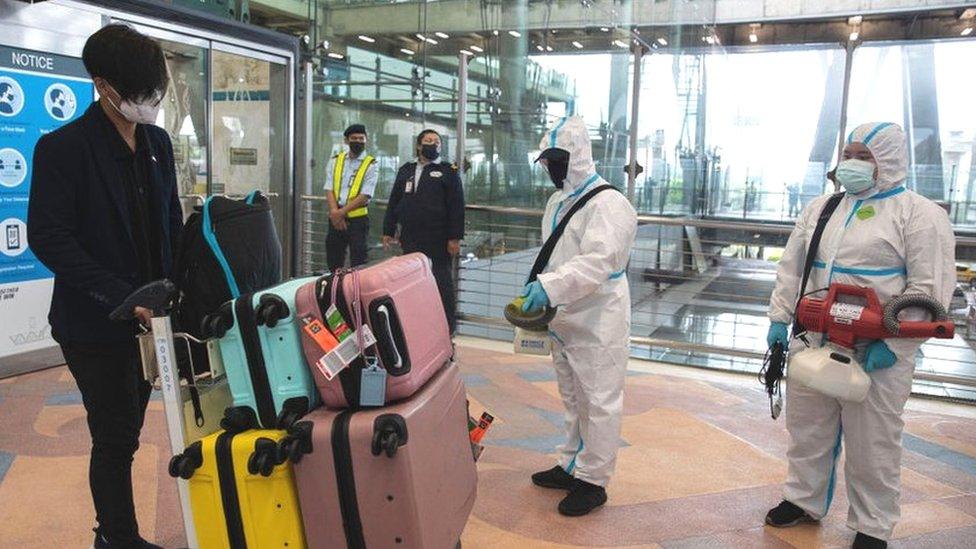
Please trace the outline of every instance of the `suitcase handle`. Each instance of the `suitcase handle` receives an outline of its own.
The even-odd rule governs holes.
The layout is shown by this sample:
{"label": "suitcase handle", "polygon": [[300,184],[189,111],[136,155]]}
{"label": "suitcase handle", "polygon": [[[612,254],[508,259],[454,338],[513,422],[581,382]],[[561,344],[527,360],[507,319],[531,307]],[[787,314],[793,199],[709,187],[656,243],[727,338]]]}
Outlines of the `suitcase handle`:
{"label": "suitcase handle", "polygon": [[387,347],[393,354],[396,358],[387,364],[387,370],[392,369],[398,371],[403,367],[403,360],[394,340],[392,326],[390,320],[390,313],[388,305],[384,304],[377,307],[377,312],[384,321],[385,329],[377,332],[386,338]]}

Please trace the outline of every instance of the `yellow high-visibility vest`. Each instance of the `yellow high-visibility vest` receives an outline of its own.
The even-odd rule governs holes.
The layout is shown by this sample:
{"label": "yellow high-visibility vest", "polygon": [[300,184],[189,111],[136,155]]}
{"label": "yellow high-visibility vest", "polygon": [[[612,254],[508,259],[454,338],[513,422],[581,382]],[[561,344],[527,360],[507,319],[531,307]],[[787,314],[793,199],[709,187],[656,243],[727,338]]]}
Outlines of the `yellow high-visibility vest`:
{"label": "yellow high-visibility vest", "polygon": [[[346,203],[350,202],[359,195],[367,171],[374,160],[374,157],[367,155],[363,160],[359,168],[355,174],[353,180]],[[337,203],[341,200],[341,193],[343,169],[347,152],[341,152],[335,158],[333,177],[333,192],[336,199]],[[348,213],[347,218],[353,218],[363,217],[368,215],[368,208],[364,206]]]}

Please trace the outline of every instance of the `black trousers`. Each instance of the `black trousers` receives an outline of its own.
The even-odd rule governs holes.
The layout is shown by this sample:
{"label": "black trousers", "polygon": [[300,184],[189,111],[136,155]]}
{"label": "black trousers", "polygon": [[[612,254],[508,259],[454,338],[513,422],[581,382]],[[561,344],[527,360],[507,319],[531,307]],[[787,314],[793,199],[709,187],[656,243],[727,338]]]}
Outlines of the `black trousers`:
{"label": "black trousers", "polygon": [[327,260],[327,266],[331,272],[345,265],[347,246],[350,254],[350,266],[354,267],[367,263],[368,257],[367,239],[369,232],[369,218],[366,216],[347,220],[347,228],[344,232],[339,230],[330,223],[329,231],[326,242]]}
{"label": "black trousers", "polygon": [[139,540],[133,497],[131,468],[134,454],[139,446],[139,438],[151,390],[150,384],[143,379],[138,344],[134,341],[130,344],[62,344],[61,348],[68,366],[79,388],[87,414],[87,421],[92,439],[89,479],[99,533],[114,543],[125,544]]}
{"label": "black trousers", "polygon": [[438,254],[430,250],[426,250],[406,242],[401,243],[404,253],[410,253],[421,252],[428,256],[432,263],[432,271],[436,281],[451,334],[454,335],[456,328],[456,298],[453,263],[453,258],[446,253],[447,240],[444,240],[444,250]]}

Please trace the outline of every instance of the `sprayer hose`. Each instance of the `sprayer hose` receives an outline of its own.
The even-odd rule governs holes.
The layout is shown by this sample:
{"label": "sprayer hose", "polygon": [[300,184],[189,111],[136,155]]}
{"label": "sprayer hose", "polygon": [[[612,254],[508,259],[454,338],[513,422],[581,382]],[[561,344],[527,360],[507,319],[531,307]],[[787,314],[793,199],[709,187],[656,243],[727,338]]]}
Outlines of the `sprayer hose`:
{"label": "sprayer hose", "polygon": [[895,335],[898,335],[900,328],[900,322],[898,318],[899,313],[906,308],[915,307],[924,309],[930,313],[933,321],[943,321],[948,320],[948,314],[945,308],[939,301],[932,297],[924,294],[904,294],[890,300],[885,306],[883,310],[883,324],[886,330]]}

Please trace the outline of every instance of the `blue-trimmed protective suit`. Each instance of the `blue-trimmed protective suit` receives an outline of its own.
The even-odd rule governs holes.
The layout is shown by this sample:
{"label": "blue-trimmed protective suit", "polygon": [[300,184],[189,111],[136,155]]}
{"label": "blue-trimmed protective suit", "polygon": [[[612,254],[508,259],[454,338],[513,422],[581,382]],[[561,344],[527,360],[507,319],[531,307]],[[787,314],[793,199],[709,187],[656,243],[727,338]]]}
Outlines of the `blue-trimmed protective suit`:
{"label": "blue-trimmed protective suit", "polygon": [[[899,519],[902,413],[911,390],[916,353],[923,339],[889,339],[884,341],[898,358],[894,366],[870,373],[872,384],[867,398],[861,403],[838,401],[798,384],[788,383],[786,398],[786,425],[790,435],[788,475],[783,496],[818,520],[826,514],[833,497],[837,462],[843,447],[846,453],[845,476],[849,503],[848,526],[857,531],[887,541]],[[908,166],[906,135],[898,125],[887,123],[859,125],[850,135],[848,142],[862,142],[871,151],[878,168],[875,185],[859,194],[844,196],[826,226],[806,291],[825,288],[833,281],[874,288],[882,304],[904,293],[922,293],[935,297],[948,307],[955,284],[953,231],[946,212],[934,202],[904,187]],[[792,323],[808,243],[827,195],[810,202],[800,216],[780,262],[769,313],[771,321]],[[805,345],[794,339],[790,351],[799,352]],[[813,345],[822,342],[819,333],[807,338]]]}
{"label": "blue-trimmed protective suit", "polygon": [[[561,396],[566,409],[566,440],[559,450],[559,464],[578,479],[605,487],[614,469],[620,437],[624,380],[626,368],[631,315],[629,286],[626,269],[636,232],[636,212],[624,196],[617,192],[604,192],[597,195],[573,216],[553,252],[548,266],[538,277],[553,306],[558,306],[558,312],[550,324],[553,341],[553,360]],[[575,201],[589,190],[606,183],[595,171],[587,128],[580,116],[560,119],[543,137],[540,149],[559,148],[570,152],[570,165],[563,189],[553,194],[548,202],[542,224],[543,239],[547,238]]]}

